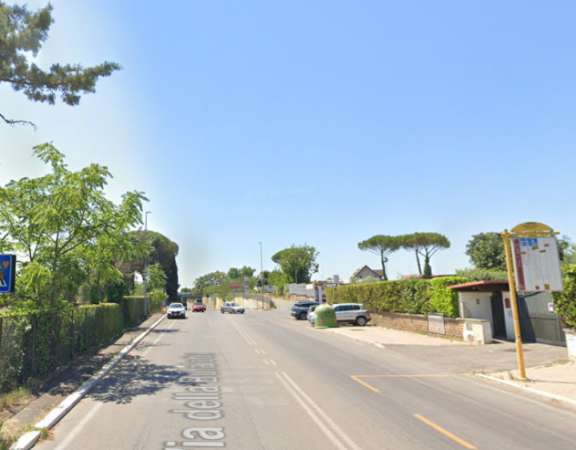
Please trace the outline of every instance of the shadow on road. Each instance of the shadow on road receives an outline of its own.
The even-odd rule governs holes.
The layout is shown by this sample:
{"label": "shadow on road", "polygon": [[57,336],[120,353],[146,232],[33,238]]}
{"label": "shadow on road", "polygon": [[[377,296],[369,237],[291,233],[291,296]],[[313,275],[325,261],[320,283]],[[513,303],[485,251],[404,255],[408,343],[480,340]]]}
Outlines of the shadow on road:
{"label": "shadow on road", "polygon": [[171,383],[175,383],[181,377],[187,373],[168,365],[160,365],[154,364],[138,356],[128,355],[118,363],[116,367],[96,385],[88,395],[88,397],[101,402],[112,402],[120,404],[129,404],[135,397],[147,395],[154,395],[158,392],[168,387]]}

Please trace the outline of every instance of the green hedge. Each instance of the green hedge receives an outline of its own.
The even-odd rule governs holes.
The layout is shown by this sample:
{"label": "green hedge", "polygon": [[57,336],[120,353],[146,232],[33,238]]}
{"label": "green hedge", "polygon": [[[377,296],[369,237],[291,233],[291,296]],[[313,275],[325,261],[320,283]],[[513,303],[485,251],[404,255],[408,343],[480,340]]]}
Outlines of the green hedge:
{"label": "green hedge", "polygon": [[564,291],[561,293],[554,293],[554,299],[555,307],[558,314],[562,319],[566,326],[570,328],[576,329],[576,264],[568,265],[563,268],[564,276]]}
{"label": "green hedge", "polygon": [[43,310],[26,313],[11,313],[0,316],[0,391],[12,388],[32,378],[45,376],[57,368],[69,362],[77,355],[103,346],[111,342],[123,332],[124,320],[121,307],[117,304],[102,304],[98,305],[85,305],[75,308],[70,306],[58,311]]}
{"label": "green hedge", "polygon": [[121,301],[122,308],[125,322],[125,325],[130,328],[138,326],[141,323],[150,315],[150,301],[148,297],[140,296],[125,296]]}
{"label": "green hedge", "polygon": [[107,344],[121,335],[124,329],[124,319],[120,305],[109,303],[105,303],[97,305],[85,305],[78,308],[76,312],[77,319],[75,329],[77,330],[76,343],[76,350],[82,352],[96,347],[100,347]]}
{"label": "green hedge", "polygon": [[420,314],[441,313],[448,317],[458,317],[458,294],[447,287],[469,281],[467,278],[453,276],[428,279],[415,279],[384,281],[372,283],[347,285],[334,288],[328,288],[326,294],[329,303],[362,303],[369,310],[377,313],[390,312]]}
{"label": "green hedge", "polygon": [[163,307],[165,306],[167,297],[166,293],[162,290],[155,290],[150,293],[150,313],[152,314],[162,312]]}

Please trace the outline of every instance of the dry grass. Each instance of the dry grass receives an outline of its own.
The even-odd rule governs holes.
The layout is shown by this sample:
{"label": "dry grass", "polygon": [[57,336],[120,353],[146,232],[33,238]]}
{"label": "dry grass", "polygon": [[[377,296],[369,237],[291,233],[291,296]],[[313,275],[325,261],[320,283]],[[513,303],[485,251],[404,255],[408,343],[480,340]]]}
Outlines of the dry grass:
{"label": "dry grass", "polygon": [[[3,422],[16,413],[20,408],[30,402],[34,396],[28,388],[21,387],[4,394],[0,394],[0,430],[2,430]],[[8,449],[13,439],[0,432],[0,450]]]}
{"label": "dry grass", "polygon": [[30,401],[33,396],[29,389],[22,387],[18,388],[5,394],[0,394],[0,417],[2,417],[2,413],[7,409],[9,414],[11,412]]}

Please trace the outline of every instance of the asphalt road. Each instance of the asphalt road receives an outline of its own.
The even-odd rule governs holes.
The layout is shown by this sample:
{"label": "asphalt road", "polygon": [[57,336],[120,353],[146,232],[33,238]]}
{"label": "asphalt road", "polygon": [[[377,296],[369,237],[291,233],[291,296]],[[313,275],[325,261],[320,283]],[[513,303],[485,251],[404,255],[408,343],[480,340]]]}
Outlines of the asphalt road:
{"label": "asphalt road", "polygon": [[576,449],[576,414],[480,380],[470,375],[439,371],[432,361],[382,349],[344,337],[313,329],[305,322],[295,322],[282,310],[269,312],[248,311],[245,315],[222,315],[216,312],[190,314],[187,320],[164,320],[109,376],[54,428],[49,439],[38,444],[39,449],[186,449],[193,448],[264,449],[392,449],[567,449]]}

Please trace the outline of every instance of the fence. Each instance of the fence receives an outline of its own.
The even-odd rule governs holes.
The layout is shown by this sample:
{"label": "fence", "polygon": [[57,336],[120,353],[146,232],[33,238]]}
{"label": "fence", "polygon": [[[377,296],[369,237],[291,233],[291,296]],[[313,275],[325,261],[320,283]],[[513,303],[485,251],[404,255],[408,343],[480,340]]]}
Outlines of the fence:
{"label": "fence", "polygon": [[140,298],[127,298],[120,304],[107,303],[95,305],[84,305],[56,311],[38,311],[26,314],[14,313],[0,316],[0,392],[8,390],[16,386],[21,385],[34,378],[40,378],[52,372],[59,367],[68,363],[81,354],[108,344],[120,336],[126,327],[136,326],[150,315],[150,305],[148,299]]}

